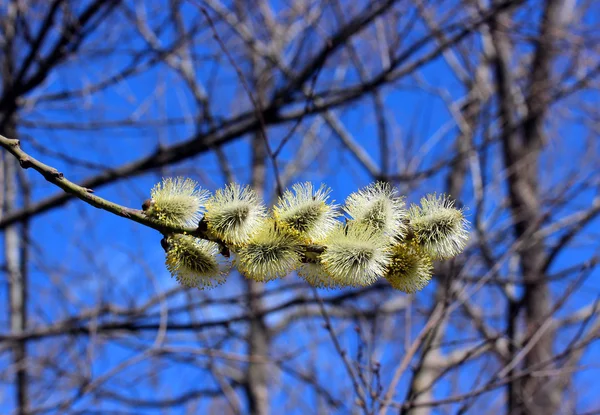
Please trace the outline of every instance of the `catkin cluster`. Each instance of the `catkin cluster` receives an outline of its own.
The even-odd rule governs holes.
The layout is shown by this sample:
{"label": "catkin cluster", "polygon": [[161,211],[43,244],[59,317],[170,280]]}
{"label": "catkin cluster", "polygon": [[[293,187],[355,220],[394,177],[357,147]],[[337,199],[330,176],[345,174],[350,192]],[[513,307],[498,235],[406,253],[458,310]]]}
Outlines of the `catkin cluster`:
{"label": "catkin cluster", "polygon": [[[170,234],[165,237],[166,265],[172,276],[184,286],[202,288],[213,287],[224,282],[231,265],[235,266],[245,277],[262,282],[282,278],[294,272],[313,286],[324,288],[351,286],[368,286],[383,277],[396,289],[412,294],[425,287],[432,277],[433,260],[451,258],[463,251],[468,239],[468,224],[462,209],[454,208],[454,202],[444,195],[431,194],[421,199],[420,204],[407,208],[403,197],[390,184],[377,182],[351,194],[342,207],[329,200],[331,190],[325,186],[315,187],[309,182],[296,184],[284,192],[270,211],[251,188],[232,183],[212,194],[188,178],[166,178],[151,190],[151,199],[143,205],[146,215],[167,225],[178,227],[198,227],[200,237],[183,234]],[[233,261],[229,261],[229,253],[233,253]]]}

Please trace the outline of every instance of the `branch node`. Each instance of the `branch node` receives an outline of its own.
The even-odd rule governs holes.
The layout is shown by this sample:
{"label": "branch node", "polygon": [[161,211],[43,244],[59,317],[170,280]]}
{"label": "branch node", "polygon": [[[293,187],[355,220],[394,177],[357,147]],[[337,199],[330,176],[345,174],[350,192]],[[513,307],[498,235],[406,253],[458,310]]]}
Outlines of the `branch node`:
{"label": "branch node", "polygon": [[[47,172],[43,173],[45,178],[49,181],[60,180],[64,178],[64,177],[63,173],[54,168],[50,168]],[[32,166],[32,162],[28,158],[23,160],[23,162],[27,163],[27,167],[23,166],[23,164],[21,164],[23,168],[27,168]]]}
{"label": "branch node", "polygon": [[[20,157],[19,162],[20,166],[24,169],[27,169],[33,166],[33,164],[31,161],[30,157],[26,156],[21,158]],[[18,141],[16,144],[12,144],[11,142],[11,145],[16,146],[14,147],[18,146]]]}

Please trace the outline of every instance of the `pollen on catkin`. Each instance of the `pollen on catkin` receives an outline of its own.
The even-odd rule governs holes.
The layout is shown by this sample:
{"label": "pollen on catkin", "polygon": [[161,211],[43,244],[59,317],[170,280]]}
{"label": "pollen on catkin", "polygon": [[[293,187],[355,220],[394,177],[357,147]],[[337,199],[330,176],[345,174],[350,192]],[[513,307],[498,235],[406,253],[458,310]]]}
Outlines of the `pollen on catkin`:
{"label": "pollen on catkin", "polygon": [[390,259],[390,253],[389,240],[379,232],[363,224],[351,221],[347,224],[337,226],[324,242],[325,250],[320,257],[323,268],[335,284],[346,286],[365,286],[373,284],[378,278],[384,275]]}
{"label": "pollen on catkin", "polygon": [[280,228],[273,220],[267,220],[252,237],[248,242],[240,247],[237,253],[237,261],[238,269],[245,277],[262,282],[282,278],[298,268],[301,264],[302,252],[302,243],[297,236]]}
{"label": "pollen on catkin", "polygon": [[273,208],[273,213],[278,225],[296,234],[310,243],[314,243],[323,240],[327,235],[337,224],[338,206],[334,204],[326,204],[331,190],[322,184],[317,190],[313,186],[309,181],[304,183],[298,183],[292,186],[292,191],[286,190],[279,199],[278,204]]}
{"label": "pollen on catkin", "polygon": [[319,288],[335,288],[339,286],[324,269],[320,262],[307,262],[302,264],[302,265],[297,271],[298,276],[299,276],[312,286]]}
{"label": "pollen on catkin", "polygon": [[248,241],[258,230],[265,220],[266,214],[266,209],[253,189],[247,186],[243,187],[235,183],[227,185],[224,189],[219,189],[215,193],[206,203],[206,212],[203,218],[207,223],[210,232],[227,243],[235,245],[239,245]]}
{"label": "pollen on catkin", "polygon": [[385,278],[393,288],[408,293],[414,293],[422,289],[428,284],[431,279],[433,271],[433,267],[432,260],[415,241],[395,245],[392,249],[392,255]]}
{"label": "pollen on catkin", "polygon": [[412,205],[409,211],[410,223],[416,241],[421,245],[425,252],[435,259],[445,259],[454,257],[464,250],[469,236],[468,228],[469,224],[465,218],[463,210],[454,208],[454,202],[445,195],[430,194],[420,200],[420,206]]}
{"label": "pollen on catkin", "polygon": [[148,216],[156,219],[170,226],[197,226],[202,212],[203,206],[211,194],[206,189],[200,189],[197,182],[188,178],[178,177],[176,178],[163,178],[162,182],[155,185],[151,191],[151,200],[148,207],[145,211]]}
{"label": "pollen on catkin", "polygon": [[403,198],[399,196],[397,190],[387,183],[381,182],[377,182],[351,194],[346,200],[344,210],[357,222],[361,223],[394,239],[401,239],[406,235],[408,228],[406,223],[407,215]]}
{"label": "pollen on catkin", "polygon": [[196,287],[201,289],[216,286],[224,282],[226,273],[228,270],[227,262],[219,255],[219,247],[216,243],[206,240],[197,238],[187,235],[172,235],[167,239],[166,266],[171,275],[182,285],[188,287]]}

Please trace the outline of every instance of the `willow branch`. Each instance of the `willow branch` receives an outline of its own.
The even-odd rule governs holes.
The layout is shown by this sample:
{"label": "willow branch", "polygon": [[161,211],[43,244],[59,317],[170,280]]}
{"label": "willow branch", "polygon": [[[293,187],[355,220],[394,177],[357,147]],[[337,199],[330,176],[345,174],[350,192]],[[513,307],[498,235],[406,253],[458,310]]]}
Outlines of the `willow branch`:
{"label": "willow branch", "polygon": [[16,158],[23,169],[27,169],[32,168],[40,174],[49,182],[60,188],[65,192],[72,195],[94,207],[114,214],[121,217],[131,220],[159,231],[164,234],[173,233],[185,233],[192,234],[199,237],[203,236],[199,229],[172,226],[168,226],[157,220],[149,217],[141,210],[129,208],[115,203],[100,197],[93,194],[93,190],[76,184],[67,179],[62,172],[53,167],[47,165],[32,157],[23,150],[20,145],[20,141],[16,139],[10,139],[0,135],[0,146],[4,148]]}
{"label": "willow branch", "polygon": [[[67,193],[94,207],[133,221],[159,231],[164,235],[173,234],[186,234],[216,242],[225,247],[229,247],[226,243],[208,234],[205,224],[202,220],[197,228],[166,225],[160,221],[146,215],[144,211],[123,206],[93,194],[93,190],[79,185],[67,179],[62,172],[32,157],[21,148],[20,141],[16,139],[10,139],[0,135],[0,146],[9,152],[19,161],[20,166],[24,169],[32,168],[45,178],[49,182],[57,186]],[[320,245],[305,245],[305,252],[319,253],[324,250]]]}

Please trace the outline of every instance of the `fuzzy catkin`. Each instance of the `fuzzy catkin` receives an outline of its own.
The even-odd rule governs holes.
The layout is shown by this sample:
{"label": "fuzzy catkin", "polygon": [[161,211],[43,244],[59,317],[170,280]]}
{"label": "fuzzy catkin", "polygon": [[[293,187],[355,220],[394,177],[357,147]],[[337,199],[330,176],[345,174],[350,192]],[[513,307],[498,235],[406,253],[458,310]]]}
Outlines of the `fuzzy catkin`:
{"label": "fuzzy catkin", "polygon": [[283,193],[269,215],[261,199],[250,187],[232,183],[211,195],[190,178],[165,178],[151,190],[151,197],[143,205],[145,214],[170,226],[195,228],[183,234],[173,234],[165,236],[166,266],[172,276],[183,285],[202,288],[216,286],[224,281],[230,252],[235,254],[235,263],[239,271],[248,278],[264,282],[284,277],[294,271],[312,286],[323,288],[369,285],[384,276],[394,288],[410,293],[420,290],[431,280],[432,260],[452,258],[463,251],[467,243],[469,226],[462,209],[456,209],[452,200],[445,195],[429,194],[407,211],[403,199],[389,183],[377,182],[347,196],[343,211],[352,218],[341,223],[339,206],[328,199],[332,189],[322,185],[316,189],[311,182],[297,183]]}
{"label": "fuzzy catkin", "polygon": [[267,221],[251,239],[243,246],[238,250],[237,257],[239,271],[248,278],[263,282],[281,278],[298,268],[301,264],[302,245],[300,240],[293,234],[277,227],[275,221]]}
{"label": "fuzzy catkin", "polygon": [[173,235],[167,238],[166,267],[171,274],[182,286],[200,288],[213,287],[219,285],[225,281],[225,274],[227,270],[226,263],[219,255],[219,248],[216,243],[186,235]]}
{"label": "fuzzy catkin", "polygon": [[164,178],[161,183],[155,185],[151,191],[151,200],[145,215],[156,219],[168,225],[175,226],[197,226],[205,203],[211,194],[206,190],[200,189],[196,181],[186,178],[178,177],[176,178]]}
{"label": "fuzzy catkin", "polygon": [[377,182],[366,187],[352,194],[347,198],[344,209],[349,216],[356,222],[396,240],[403,238],[406,234],[408,229],[406,224],[407,214],[403,198],[399,197],[397,190],[387,183]]}
{"label": "fuzzy catkin", "polygon": [[412,205],[409,211],[410,223],[416,240],[423,248],[425,252],[435,259],[446,259],[454,257],[464,250],[469,237],[468,223],[464,216],[464,211],[454,208],[454,202],[445,195],[430,194],[420,200],[420,205]]}
{"label": "fuzzy catkin", "polygon": [[243,187],[237,184],[233,183],[222,189],[217,190],[213,196],[206,203],[206,211],[204,218],[212,234],[227,243],[237,245],[246,243],[258,230],[265,220],[266,216],[266,210],[262,202],[253,190],[249,187]]}
{"label": "fuzzy catkin", "polygon": [[433,270],[432,260],[415,241],[405,243],[397,244],[392,249],[392,255],[385,278],[393,288],[408,293],[413,293],[422,289],[428,284],[431,279]]}
{"label": "fuzzy catkin", "polygon": [[297,274],[309,284],[317,288],[330,288],[328,289],[336,288],[340,286],[325,270],[323,266],[320,262],[306,262],[298,269]]}
{"label": "fuzzy catkin", "polygon": [[346,225],[340,225],[332,232],[324,243],[325,250],[321,256],[321,263],[325,271],[332,279],[334,283],[343,286],[367,286],[373,284],[377,279],[385,274],[386,267],[390,259],[390,249],[388,241],[382,234],[362,224],[351,222]]}
{"label": "fuzzy catkin", "polygon": [[331,190],[323,185],[316,190],[310,182],[299,183],[292,186],[292,191],[286,190],[279,199],[278,204],[274,207],[273,212],[274,217],[278,225],[297,235],[309,243],[314,243],[323,240],[336,225],[339,222],[335,219],[340,214],[337,212],[338,206],[332,203],[327,203]]}

